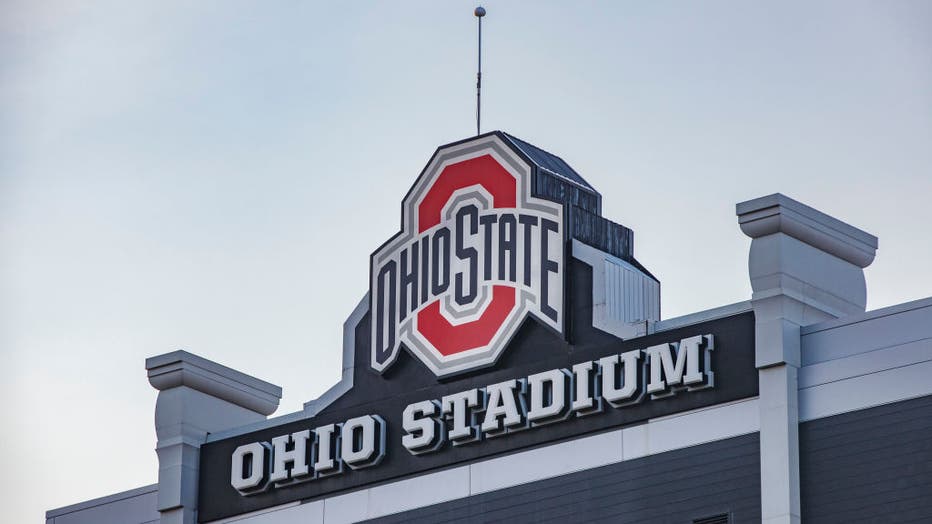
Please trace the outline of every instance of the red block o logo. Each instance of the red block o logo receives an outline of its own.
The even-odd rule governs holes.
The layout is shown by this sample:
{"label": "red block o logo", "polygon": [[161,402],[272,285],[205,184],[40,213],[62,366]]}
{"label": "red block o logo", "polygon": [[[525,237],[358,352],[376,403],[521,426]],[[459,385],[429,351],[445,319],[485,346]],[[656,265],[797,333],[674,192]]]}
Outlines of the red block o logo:
{"label": "red block o logo", "polygon": [[531,166],[498,137],[493,135],[439,149],[407,195],[403,204],[402,230],[371,256],[370,306],[372,331],[371,366],[381,373],[392,364],[403,346],[440,377],[493,364],[528,314],[562,333],[563,269],[563,234],[562,205],[530,196]]}

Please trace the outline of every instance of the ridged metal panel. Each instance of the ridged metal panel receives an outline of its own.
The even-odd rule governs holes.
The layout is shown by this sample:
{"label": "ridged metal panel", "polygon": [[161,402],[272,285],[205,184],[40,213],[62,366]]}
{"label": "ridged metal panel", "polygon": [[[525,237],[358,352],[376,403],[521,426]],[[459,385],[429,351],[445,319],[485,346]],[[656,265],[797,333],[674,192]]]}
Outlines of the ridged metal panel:
{"label": "ridged metal panel", "polygon": [[595,190],[589,183],[561,158],[540,148],[506,133],[504,133],[520,150],[539,166],[558,175],[559,176],[570,180],[594,192]]}
{"label": "ridged metal panel", "polygon": [[392,523],[461,523],[484,522],[534,523],[542,522],[687,523],[696,519],[724,513],[732,516],[734,522],[760,522],[759,442],[758,433],[747,435],[578,472],[551,479],[534,482],[376,519],[369,522]]}
{"label": "ridged metal panel", "polygon": [[633,260],[633,232],[629,229],[579,207],[573,206],[568,208],[571,214],[569,222],[571,230],[571,237],[619,258],[627,260]]}
{"label": "ridged metal panel", "polygon": [[660,288],[658,283],[632,266],[626,263],[606,259],[604,263],[605,273],[605,282],[606,314],[610,319],[626,323],[649,320],[658,321],[660,316],[659,300]]}
{"label": "ridged metal panel", "polygon": [[814,420],[799,425],[801,507],[803,522],[834,523],[875,522],[879,523],[932,522],[932,395]]}
{"label": "ridged metal panel", "polygon": [[577,206],[594,213],[601,213],[600,197],[597,193],[588,191],[576,185],[570,183],[545,170],[538,170],[535,175],[532,194],[536,197],[545,199],[571,206]]}

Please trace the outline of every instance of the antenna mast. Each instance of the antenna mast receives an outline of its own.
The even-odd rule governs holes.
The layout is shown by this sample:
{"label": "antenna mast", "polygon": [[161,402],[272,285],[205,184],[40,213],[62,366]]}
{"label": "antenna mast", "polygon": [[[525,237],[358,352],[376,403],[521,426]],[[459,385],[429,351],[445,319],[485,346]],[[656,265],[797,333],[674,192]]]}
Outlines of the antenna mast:
{"label": "antenna mast", "polygon": [[480,127],[481,118],[481,48],[482,50],[481,41],[481,22],[487,11],[483,7],[479,6],[475,9],[474,14],[478,20],[478,59],[477,82],[477,98],[476,121],[476,131],[477,137],[481,132],[481,125]]}

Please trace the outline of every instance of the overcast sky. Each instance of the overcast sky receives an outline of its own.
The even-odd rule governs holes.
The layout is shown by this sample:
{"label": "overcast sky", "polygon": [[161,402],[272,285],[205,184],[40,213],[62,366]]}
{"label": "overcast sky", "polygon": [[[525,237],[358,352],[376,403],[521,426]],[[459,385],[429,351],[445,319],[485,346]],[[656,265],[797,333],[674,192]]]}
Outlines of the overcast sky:
{"label": "overcast sky", "polygon": [[[182,348],[285,387],[280,414],[295,411],[339,379],[341,324],[367,290],[368,254],[397,231],[401,199],[436,147],[474,133],[475,2],[361,2],[115,1],[6,1],[0,8],[0,352],[2,408],[0,499],[9,522],[38,522],[49,509],[152,483],[157,479],[153,417],[156,392],[146,381],[144,358]],[[604,216],[634,229],[636,257],[662,281],[663,318],[748,299],[747,240],[736,226],[734,203],[779,191],[880,237],[880,250],[867,275],[870,310],[932,295],[932,2],[563,2],[488,2],[484,26],[483,129],[503,129],[563,157],[604,195]]]}

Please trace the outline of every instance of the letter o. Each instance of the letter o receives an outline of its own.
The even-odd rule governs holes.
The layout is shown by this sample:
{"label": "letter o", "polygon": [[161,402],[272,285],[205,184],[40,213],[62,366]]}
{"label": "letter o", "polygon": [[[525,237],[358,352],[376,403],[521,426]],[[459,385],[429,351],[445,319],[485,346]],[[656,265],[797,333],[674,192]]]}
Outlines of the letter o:
{"label": "letter o", "polygon": [[343,462],[353,469],[359,469],[377,464],[383,458],[385,446],[385,423],[381,418],[375,415],[367,415],[347,420],[343,425],[341,431],[341,452],[340,456]]}
{"label": "letter o", "polygon": [[265,479],[265,467],[268,450],[260,441],[240,446],[232,453],[231,476],[231,486],[242,493],[260,490]]}

